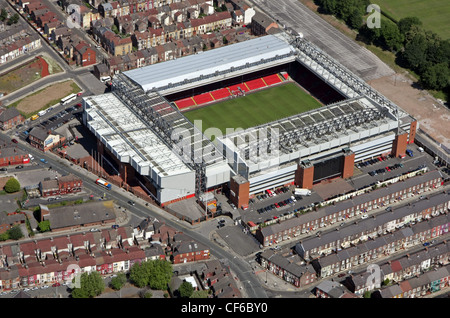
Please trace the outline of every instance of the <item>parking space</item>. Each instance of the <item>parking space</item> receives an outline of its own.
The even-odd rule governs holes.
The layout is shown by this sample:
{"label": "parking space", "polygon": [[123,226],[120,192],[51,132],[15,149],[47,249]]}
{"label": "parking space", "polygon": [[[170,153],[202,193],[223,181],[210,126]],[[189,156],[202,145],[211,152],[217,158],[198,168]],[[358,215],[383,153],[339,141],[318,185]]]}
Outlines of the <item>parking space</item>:
{"label": "parking space", "polygon": [[242,219],[245,223],[251,221],[257,224],[258,223],[278,218],[284,214],[292,213],[309,207],[323,200],[315,191],[312,191],[310,195],[294,195],[295,186],[285,186],[270,190],[270,192],[265,191],[262,193],[257,193],[254,198],[250,202],[249,209],[241,213]]}
{"label": "parking space", "polygon": [[407,147],[411,151],[411,155],[407,155],[403,158],[395,158],[391,156],[386,156],[384,157],[380,156],[361,162],[357,162],[355,165],[355,170],[359,173],[355,173],[353,177],[347,181],[356,189],[359,189],[377,182],[380,181],[384,181],[427,166],[431,170],[438,168],[434,163],[434,158],[428,154],[419,150],[417,145],[414,144]]}

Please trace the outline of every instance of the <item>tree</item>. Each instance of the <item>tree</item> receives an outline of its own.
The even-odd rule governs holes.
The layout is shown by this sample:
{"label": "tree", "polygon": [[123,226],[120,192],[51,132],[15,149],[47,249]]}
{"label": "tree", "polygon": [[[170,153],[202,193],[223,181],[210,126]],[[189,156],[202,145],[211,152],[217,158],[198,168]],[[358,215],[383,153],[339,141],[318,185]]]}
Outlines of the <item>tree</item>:
{"label": "tree", "polygon": [[352,13],[349,17],[347,21],[347,24],[353,29],[359,29],[361,26],[363,20],[362,15],[358,9],[354,9]]}
{"label": "tree", "polygon": [[173,274],[172,270],[172,266],[170,262],[163,260],[148,260],[140,263],[136,263],[131,267],[130,272],[130,280],[137,286],[141,288],[147,286],[153,289],[162,290],[166,289],[169,282]]}
{"label": "tree", "polygon": [[19,20],[20,17],[19,17],[18,13],[16,13],[8,19],[7,24],[9,25],[16,24]]}
{"label": "tree", "polygon": [[423,72],[420,77],[421,82],[426,89],[441,90],[445,88],[449,85],[450,81],[450,73],[449,68],[447,63],[439,63],[431,66],[423,70]]}
{"label": "tree", "polygon": [[127,280],[125,273],[118,273],[116,277],[112,278],[111,283],[112,288],[116,290],[120,290],[125,284]]}
{"label": "tree", "polygon": [[183,282],[178,289],[178,290],[180,297],[185,298],[190,298],[194,291],[194,289],[191,283],[186,281],[183,281]]}
{"label": "tree", "polygon": [[424,34],[416,34],[411,40],[405,44],[404,50],[402,55],[407,64],[410,69],[417,70],[426,60],[426,53],[428,45],[425,38]]}
{"label": "tree", "polygon": [[81,288],[74,288],[72,291],[72,298],[92,298],[101,294],[105,288],[104,283],[102,278],[98,272],[95,271],[90,273],[84,272],[86,273],[81,274],[80,282]]}
{"label": "tree", "polygon": [[0,17],[0,21],[5,21],[7,19],[8,15],[8,13],[6,9],[2,8],[1,10]]}
{"label": "tree", "polygon": [[45,232],[50,231],[50,221],[48,220],[43,221],[39,222],[38,227],[39,227],[39,231],[41,232]]}
{"label": "tree", "polygon": [[412,26],[420,26],[423,24],[422,23],[419,18],[415,17],[406,17],[401,19],[400,19],[397,24],[400,32],[401,34],[405,35],[411,30]]}
{"label": "tree", "polygon": [[399,30],[398,26],[394,23],[387,20],[381,25],[381,32],[380,34],[382,43],[387,49],[391,50],[398,51],[402,48],[403,44],[403,37]]}
{"label": "tree", "polygon": [[4,190],[8,193],[12,193],[20,191],[20,184],[18,180],[14,178],[10,178],[6,183],[4,187]]}
{"label": "tree", "polygon": [[20,226],[13,226],[8,232],[9,238],[14,240],[18,240],[22,238],[24,236],[20,228]]}

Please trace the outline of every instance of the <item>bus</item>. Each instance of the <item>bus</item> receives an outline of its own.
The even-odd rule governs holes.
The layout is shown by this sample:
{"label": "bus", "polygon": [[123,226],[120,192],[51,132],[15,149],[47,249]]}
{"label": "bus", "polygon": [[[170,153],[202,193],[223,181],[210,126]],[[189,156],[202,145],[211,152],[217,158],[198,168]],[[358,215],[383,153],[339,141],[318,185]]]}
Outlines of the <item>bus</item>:
{"label": "bus", "polygon": [[110,184],[104,180],[100,179],[97,179],[96,182],[96,184],[100,185],[108,189],[109,191],[111,188],[111,184]]}
{"label": "bus", "polygon": [[61,105],[65,105],[76,99],[77,95],[78,94],[71,94],[67,96],[66,97],[61,99]]}

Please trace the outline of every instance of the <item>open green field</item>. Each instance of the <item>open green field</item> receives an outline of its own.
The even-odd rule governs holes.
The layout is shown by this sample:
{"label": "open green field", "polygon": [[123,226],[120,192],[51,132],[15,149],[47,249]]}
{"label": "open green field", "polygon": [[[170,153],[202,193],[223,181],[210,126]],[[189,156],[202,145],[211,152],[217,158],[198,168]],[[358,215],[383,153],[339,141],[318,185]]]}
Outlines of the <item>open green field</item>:
{"label": "open green field", "polygon": [[441,39],[450,39],[450,28],[449,24],[450,4],[449,0],[377,0],[371,2],[380,6],[381,10],[389,15],[398,21],[402,18],[414,16],[419,18],[422,22],[425,29],[435,32],[443,38]]}
{"label": "open green field", "polygon": [[294,83],[288,83],[283,85],[248,94],[244,97],[240,97],[183,113],[190,121],[201,120],[201,128],[203,132],[208,128],[215,127],[221,130],[222,134],[226,134],[226,128],[240,128],[245,129],[314,109],[322,106],[322,104]]}

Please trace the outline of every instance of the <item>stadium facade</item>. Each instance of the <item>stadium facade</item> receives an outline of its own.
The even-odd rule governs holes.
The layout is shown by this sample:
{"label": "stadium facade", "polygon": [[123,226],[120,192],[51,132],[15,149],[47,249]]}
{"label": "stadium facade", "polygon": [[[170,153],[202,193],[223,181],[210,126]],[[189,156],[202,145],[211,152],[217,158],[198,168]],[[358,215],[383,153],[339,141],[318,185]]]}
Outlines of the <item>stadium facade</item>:
{"label": "stadium facade", "polygon": [[[243,42],[117,74],[113,80],[111,93],[83,98],[83,122],[96,137],[99,151],[113,162],[125,182],[137,180],[152,198],[162,205],[224,187],[229,191],[231,200],[239,207],[246,207],[251,195],[274,187],[293,183],[304,188],[311,188],[315,182],[334,177],[352,177],[355,162],[389,153],[399,157],[405,154],[407,144],[414,142],[417,121],[344,67],[300,36],[288,32],[275,35],[268,35]],[[181,113],[173,101],[175,96],[188,96],[194,92],[208,91],[212,87],[224,87],[229,84],[241,83],[245,79],[253,78],[273,72],[285,72],[302,85],[311,81],[301,76],[307,73],[312,74],[315,81],[325,83],[332,95],[339,96],[328,103],[326,98],[323,107],[247,129],[233,132],[211,141]]]}

